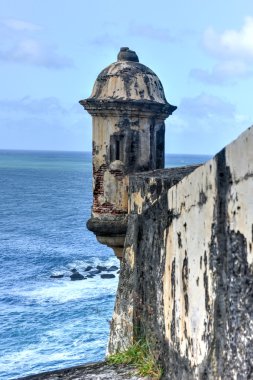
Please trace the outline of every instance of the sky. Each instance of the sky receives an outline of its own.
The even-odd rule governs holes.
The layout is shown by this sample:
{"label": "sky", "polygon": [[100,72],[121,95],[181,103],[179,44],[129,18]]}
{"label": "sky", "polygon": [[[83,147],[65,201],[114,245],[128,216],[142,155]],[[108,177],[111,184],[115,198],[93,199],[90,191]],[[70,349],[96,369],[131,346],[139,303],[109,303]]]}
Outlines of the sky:
{"label": "sky", "polygon": [[214,154],[228,144],[253,123],[253,0],[158,0],[154,1],[78,0],[0,0],[0,149],[90,151],[92,137],[91,118],[77,101],[89,97],[96,77],[107,66],[115,61],[120,47],[127,46],[138,54],[140,62],[152,69],[159,76],[164,88],[167,101],[179,108],[166,121],[166,153]]}

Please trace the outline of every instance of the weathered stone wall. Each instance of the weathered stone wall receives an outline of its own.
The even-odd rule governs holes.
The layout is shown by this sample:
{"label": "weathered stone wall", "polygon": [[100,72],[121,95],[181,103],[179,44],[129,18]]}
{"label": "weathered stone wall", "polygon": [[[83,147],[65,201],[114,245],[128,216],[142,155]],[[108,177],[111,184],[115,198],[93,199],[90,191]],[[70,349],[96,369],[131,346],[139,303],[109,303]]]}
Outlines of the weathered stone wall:
{"label": "weathered stone wall", "polygon": [[109,352],[124,349],[135,339],[141,336],[146,337],[157,359],[161,361],[165,371],[165,379],[253,379],[253,126],[204,165],[197,168],[181,169],[168,170],[145,173],[130,177],[130,215],[115,311],[112,324]]}
{"label": "weathered stone wall", "polygon": [[128,208],[128,174],[164,167],[164,137],[165,129],[163,120],[158,120],[154,121],[154,115],[145,116],[141,115],[137,117],[129,116],[126,111],[124,115],[112,116],[93,116],[93,202],[92,215],[94,218],[99,217],[103,217],[104,214],[115,215],[127,214]]}
{"label": "weathered stone wall", "polygon": [[[124,256],[121,263],[121,271],[115,306],[115,310],[111,326],[111,334],[108,347],[108,354],[113,353],[119,350],[123,350],[133,343],[134,337],[138,329],[135,325],[134,318],[134,313],[136,313],[136,306],[139,302],[139,298],[137,286],[138,278],[138,266],[136,262],[136,252],[140,249],[140,242],[141,238],[140,231],[144,222],[148,223],[152,229],[154,224],[146,214],[150,209],[153,210],[152,205],[157,204],[157,200],[166,198],[166,191],[172,186],[177,183],[186,175],[194,170],[196,166],[161,170],[155,170],[151,172],[141,173],[134,176],[130,176],[129,197],[130,214],[128,218],[128,228],[125,241]],[[159,208],[157,222],[163,218]],[[162,240],[162,236],[155,242],[153,243],[159,245]],[[167,215],[167,207],[161,210]],[[158,227],[162,229],[162,224],[157,223]],[[149,265],[149,260],[146,260],[145,265]]]}

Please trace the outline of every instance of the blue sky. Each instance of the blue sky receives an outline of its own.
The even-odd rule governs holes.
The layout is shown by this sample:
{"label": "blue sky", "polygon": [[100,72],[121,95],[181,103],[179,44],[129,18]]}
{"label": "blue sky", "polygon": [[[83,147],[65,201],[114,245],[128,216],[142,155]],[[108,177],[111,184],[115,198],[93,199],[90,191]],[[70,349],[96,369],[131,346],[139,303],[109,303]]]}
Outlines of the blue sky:
{"label": "blue sky", "polygon": [[214,154],[227,144],[253,123],[252,91],[253,87],[253,11],[252,0],[181,0],[133,1],[97,0],[92,2],[84,0],[42,0],[0,0],[1,11],[0,24],[0,149],[78,150],[91,151],[91,118],[77,102],[90,95],[94,81],[101,70],[114,61],[121,46],[127,46],[138,53],[140,62],[151,68],[161,78],[167,99],[172,104],[178,106],[178,110],[166,121],[166,153]]}

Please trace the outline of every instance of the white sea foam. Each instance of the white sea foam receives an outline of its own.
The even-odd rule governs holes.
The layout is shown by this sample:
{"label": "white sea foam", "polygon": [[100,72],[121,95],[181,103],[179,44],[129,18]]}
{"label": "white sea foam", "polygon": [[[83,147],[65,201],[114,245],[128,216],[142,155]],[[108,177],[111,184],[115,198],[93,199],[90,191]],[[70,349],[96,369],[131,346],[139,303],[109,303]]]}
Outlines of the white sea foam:
{"label": "white sea foam", "polygon": [[62,279],[52,280],[51,283],[45,284],[44,288],[36,288],[32,290],[20,290],[16,289],[15,292],[16,295],[29,299],[38,303],[44,303],[49,301],[59,303],[63,303],[75,300],[82,299],[90,300],[99,297],[111,295],[115,294],[118,282],[118,274],[116,277],[111,279],[102,279],[99,277],[89,278],[85,280],[77,281],[70,281],[70,279],[64,278]]}
{"label": "white sea foam", "polygon": [[25,374],[33,373],[35,371],[33,370],[37,365],[39,363],[48,363],[48,367],[52,363],[65,361],[72,360],[77,360],[81,358],[78,355],[71,352],[66,347],[65,350],[60,351],[55,351],[55,348],[50,350],[51,349],[44,350],[39,348],[35,345],[30,345],[30,347],[20,351],[9,353],[2,355],[1,360],[0,376],[3,374],[12,372],[13,374],[15,368],[16,373],[20,373],[21,371]]}

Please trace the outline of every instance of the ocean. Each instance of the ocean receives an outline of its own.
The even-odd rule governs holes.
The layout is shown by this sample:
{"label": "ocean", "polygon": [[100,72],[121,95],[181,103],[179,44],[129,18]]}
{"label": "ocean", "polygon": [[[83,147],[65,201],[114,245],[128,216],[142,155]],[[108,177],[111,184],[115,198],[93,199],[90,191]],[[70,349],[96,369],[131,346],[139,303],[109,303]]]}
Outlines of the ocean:
{"label": "ocean", "polygon": [[[110,249],[98,243],[94,235],[86,229],[86,222],[89,217],[92,203],[92,174],[91,153],[76,152],[4,151],[0,151],[0,321],[0,379],[5,380],[56,369],[102,360],[105,355],[118,280],[117,270],[113,271],[115,278],[102,279],[99,274],[81,281],[71,281],[70,276],[75,269],[85,277],[85,270],[89,265],[95,270],[98,265],[108,267],[115,266],[119,268],[119,261]],[[200,155],[166,155],[166,167],[174,167],[204,162],[211,157]]]}

